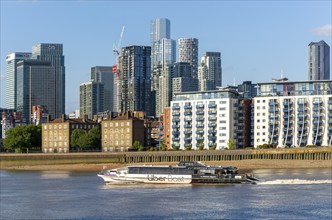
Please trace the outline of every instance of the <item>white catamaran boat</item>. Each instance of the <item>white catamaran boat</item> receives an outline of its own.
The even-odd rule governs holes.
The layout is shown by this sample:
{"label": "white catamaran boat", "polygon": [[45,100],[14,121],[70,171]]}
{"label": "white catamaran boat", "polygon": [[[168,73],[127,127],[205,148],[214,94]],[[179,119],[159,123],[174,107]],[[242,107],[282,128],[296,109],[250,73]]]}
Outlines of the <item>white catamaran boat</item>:
{"label": "white catamaran boat", "polygon": [[219,184],[242,183],[256,183],[258,180],[250,174],[238,174],[238,171],[236,167],[210,166],[197,162],[181,162],[175,166],[161,166],[143,165],[129,166],[117,169],[112,169],[108,170],[104,169],[97,175],[107,183],[117,184],[136,183],[149,183],[180,184],[200,184],[204,183],[209,184]]}

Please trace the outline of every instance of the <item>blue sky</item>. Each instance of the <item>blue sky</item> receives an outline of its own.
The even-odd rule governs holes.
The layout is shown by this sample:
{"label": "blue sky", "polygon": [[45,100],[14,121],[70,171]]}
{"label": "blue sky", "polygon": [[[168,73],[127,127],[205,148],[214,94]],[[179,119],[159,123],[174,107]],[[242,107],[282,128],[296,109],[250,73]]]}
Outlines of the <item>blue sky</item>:
{"label": "blue sky", "polygon": [[115,64],[115,57],[112,52],[113,44],[118,41],[122,26],[126,26],[121,46],[136,45],[150,45],[150,21],[155,18],[169,18],[171,22],[171,38],[176,40],[183,37],[194,37],[199,39],[199,57],[206,51],[214,51],[221,52],[223,71],[223,86],[250,80],[255,83],[271,81],[271,78],[280,77],[281,69],[290,80],[307,80],[307,47],[310,42],[323,40],[331,46],[331,25],[332,17],[330,0],[324,1],[175,1],[26,1],[7,1],[1,0],[1,71],[0,106],[5,108],[5,82],[6,68],[5,59],[6,55],[12,52],[31,52],[32,46],[38,43],[62,43],[64,47],[66,74],[66,112],[79,108],[79,84],[90,80],[90,68],[94,66]]}

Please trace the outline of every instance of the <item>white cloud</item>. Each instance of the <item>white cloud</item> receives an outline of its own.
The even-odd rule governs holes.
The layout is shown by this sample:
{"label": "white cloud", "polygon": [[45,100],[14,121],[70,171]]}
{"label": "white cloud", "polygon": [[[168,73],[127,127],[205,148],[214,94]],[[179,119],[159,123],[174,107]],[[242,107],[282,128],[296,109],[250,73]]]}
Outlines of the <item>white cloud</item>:
{"label": "white cloud", "polygon": [[1,75],[0,73],[0,81],[5,81],[5,75]]}
{"label": "white cloud", "polygon": [[332,36],[332,24],[325,24],[327,25],[323,25],[323,26],[312,29],[311,32],[316,35],[323,36]]}

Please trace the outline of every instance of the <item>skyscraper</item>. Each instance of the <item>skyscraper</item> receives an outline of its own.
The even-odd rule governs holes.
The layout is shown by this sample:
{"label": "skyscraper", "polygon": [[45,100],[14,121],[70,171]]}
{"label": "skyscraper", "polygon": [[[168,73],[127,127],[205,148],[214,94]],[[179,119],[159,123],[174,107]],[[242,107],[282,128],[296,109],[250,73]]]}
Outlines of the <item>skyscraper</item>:
{"label": "skyscraper", "polygon": [[329,80],[330,78],[330,47],[322,40],[323,41],[315,42],[311,42],[308,46],[308,80]]}
{"label": "skyscraper", "polygon": [[82,116],[87,114],[89,119],[93,119],[93,116],[97,114],[99,112],[103,112],[104,110],[104,85],[103,83],[91,81],[92,82],[88,82],[80,84],[80,115]]}
{"label": "skyscraper", "polygon": [[130,46],[122,48],[120,59],[121,85],[121,112],[130,111],[145,111],[146,115],[151,116],[151,75],[151,46]]}
{"label": "skyscraper", "polygon": [[17,111],[21,112],[23,121],[24,119],[26,123],[31,123],[31,116],[32,106],[41,105],[45,106],[51,116],[54,117],[55,113],[56,106],[55,99],[56,95],[54,77],[55,68],[51,65],[50,61],[30,60],[24,60],[17,63]]}
{"label": "skyscraper", "polygon": [[150,35],[151,41],[151,60],[152,80],[151,84],[152,96],[152,114],[159,116],[159,110],[165,108],[161,107],[162,105],[161,100],[159,99],[157,94],[160,94],[160,89],[164,90],[167,88],[160,88],[161,84],[159,82],[159,78],[163,77],[163,73],[165,69],[168,65],[172,65],[176,60],[176,41],[171,39],[170,40],[171,35],[170,28],[170,20],[165,18],[159,18],[151,21],[151,31]]}
{"label": "skyscraper", "polygon": [[51,115],[55,118],[59,117],[65,113],[65,59],[63,55],[63,44],[57,44],[41,43],[33,46],[32,51],[32,59],[36,59],[42,61],[49,61],[54,69],[55,96],[55,115]]}
{"label": "skyscraper", "polygon": [[178,41],[178,62],[185,62],[190,63],[190,64],[192,67],[192,72],[191,77],[195,79],[199,78],[198,77],[198,39],[194,38],[180,38]]}
{"label": "skyscraper", "polygon": [[17,64],[18,62],[23,60],[30,59],[31,57],[31,53],[23,52],[24,53],[16,52],[10,54],[6,56],[6,108],[9,109],[16,109],[17,107],[17,96],[16,98],[17,92]]}
{"label": "skyscraper", "polygon": [[110,111],[115,112],[114,105],[113,100],[114,102],[113,94],[114,96],[114,74],[112,70],[112,67],[106,66],[97,66],[91,68],[91,81],[103,83],[104,85],[104,108],[103,106],[104,111]]}
{"label": "skyscraper", "polygon": [[[208,90],[214,90],[218,87],[221,87],[222,83],[222,73],[221,60],[221,56],[219,52],[208,52],[204,53],[201,59],[201,66],[202,66],[206,67],[203,72],[203,77],[199,78],[204,79],[208,86],[205,88]],[[200,90],[203,91],[207,91],[205,90]]]}

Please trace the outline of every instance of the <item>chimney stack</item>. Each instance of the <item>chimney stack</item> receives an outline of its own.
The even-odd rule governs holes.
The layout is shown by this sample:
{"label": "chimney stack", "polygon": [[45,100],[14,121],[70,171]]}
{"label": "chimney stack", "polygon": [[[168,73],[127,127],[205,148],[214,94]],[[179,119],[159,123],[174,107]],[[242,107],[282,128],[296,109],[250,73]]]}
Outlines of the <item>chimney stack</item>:
{"label": "chimney stack", "polygon": [[62,114],[61,117],[62,122],[65,122],[66,118],[66,115],[64,114]]}

